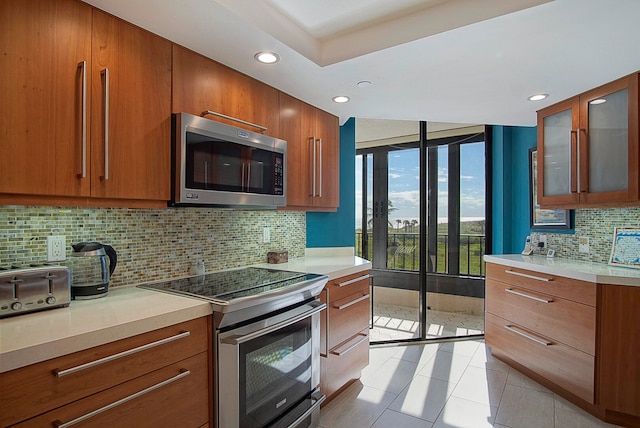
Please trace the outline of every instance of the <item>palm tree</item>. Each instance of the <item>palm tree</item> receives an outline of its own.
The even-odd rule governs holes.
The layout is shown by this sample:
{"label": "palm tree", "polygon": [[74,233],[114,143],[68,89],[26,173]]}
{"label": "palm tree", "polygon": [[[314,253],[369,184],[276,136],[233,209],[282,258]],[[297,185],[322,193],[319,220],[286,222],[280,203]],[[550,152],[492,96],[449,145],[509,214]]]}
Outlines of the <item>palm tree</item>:
{"label": "palm tree", "polygon": [[398,230],[399,232],[400,226],[402,224],[402,220],[401,219],[397,219],[396,222],[398,225],[397,231]]}
{"label": "palm tree", "polygon": [[415,232],[415,227],[418,223],[418,220],[414,219],[412,220],[411,221],[412,232]]}
{"label": "palm tree", "polygon": [[405,232],[408,232],[408,228],[410,224],[410,221],[408,220],[404,220],[403,225],[404,223],[404,228]]}

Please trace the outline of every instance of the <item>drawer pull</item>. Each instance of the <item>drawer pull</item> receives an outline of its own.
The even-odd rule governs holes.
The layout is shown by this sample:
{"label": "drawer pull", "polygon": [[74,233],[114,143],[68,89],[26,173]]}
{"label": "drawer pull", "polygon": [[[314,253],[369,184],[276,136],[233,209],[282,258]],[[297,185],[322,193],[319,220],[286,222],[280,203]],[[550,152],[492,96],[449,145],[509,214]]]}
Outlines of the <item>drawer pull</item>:
{"label": "drawer pull", "polygon": [[527,278],[546,282],[549,282],[553,280],[552,278],[541,277],[523,273],[518,272],[510,270],[505,270],[505,274],[506,273]]}
{"label": "drawer pull", "polygon": [[173,377],[156,384],[133,394],[123,398],[105,406],[85,414],[77,418],[65,423],[58,420],[53,422],[53,426],[56,428],[66,428],[74,425],[106,411],[153,391],[176,381],[187,376],[192,372],[186,369],[181,369],[179,374]]}
{"label": "drawer pull", "polygon": [[503,327],[510,331],[528,339],[532,341],[545,346],[549,346],[553,344],[552,342],[549,342],[545,340],[539,339],[533,336],[523,332],[517,329],[516,327],[508,325],[506,325]]}
{"label": "drawer pull", "polygon": [[554,301],[551,299],[546,299],[530,295],[522,292],[507,288],[503,289],[509,293],[513,294],[530,299],[540,302],[545,303],[550,303]]}
{"label": "drawer pull", "polygon": [[368,339],[369,335],[361,333],[357,335],[362,337],[354,343],[349,346],[345,349],[341,350],[331,351],[331,353],[337,356],[341,356],[346,354]]}
{"label": "drawer pull", "polygon": [[365,300],[369,298],[369,294],[368,293],[356,299],[342,305],[334,305],[334,308],[341,310],[360,302]]}
{"label": "drawer pull", "polygon": [[137,347],[93,361],[64,370],[54,369],[53,374],[59,378],[74,373],[105,363],[146,350],[161,345],[180,339],[184,338],[190,335],[190,331],[184,331],[176,335]]}
{"label": "drawer pull", "polygon": [[353,283],[368,279],[369,279],[370,275],[369,274],[353,279],[340,283],[336,283],[335,285],[339,287],[341,287],[349,285]]}

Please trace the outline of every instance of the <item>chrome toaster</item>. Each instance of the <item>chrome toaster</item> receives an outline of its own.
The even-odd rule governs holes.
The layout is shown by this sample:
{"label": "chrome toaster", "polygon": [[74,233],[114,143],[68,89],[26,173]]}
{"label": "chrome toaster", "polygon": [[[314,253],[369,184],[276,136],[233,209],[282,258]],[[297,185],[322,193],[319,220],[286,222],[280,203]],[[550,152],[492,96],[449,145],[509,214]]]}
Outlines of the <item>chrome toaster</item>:
{"label": "chrome toaster", "polygon": [[71,300],[70,287],[71,279],[70,270],[62,266],[40,266],[36,267],[15,268],[0,270],[0,318],[12,316],[31,312],[68,306]]}

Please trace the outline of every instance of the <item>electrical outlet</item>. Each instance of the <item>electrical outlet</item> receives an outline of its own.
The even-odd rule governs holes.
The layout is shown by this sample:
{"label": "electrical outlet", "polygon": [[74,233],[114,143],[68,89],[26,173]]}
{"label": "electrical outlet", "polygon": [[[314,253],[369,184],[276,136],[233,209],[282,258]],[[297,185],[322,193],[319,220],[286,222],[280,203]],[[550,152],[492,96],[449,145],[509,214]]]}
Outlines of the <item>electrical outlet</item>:
{"label": "electrical outlet", "polygon": [[47,236],[47,261],[62,261],[66,259],[66,236]]}
{"label": "electrical outlet", "polygon": [[547,236],[546,234],[542,234],[540,235],[539,236],[539,242],[542,242],[546,248],[547,244]]}
{"label": "electrical outlet", "polygon": [[579,248],[579,252],[582,253],[589,253],[589,238],[587,237],[578,237]]}
{"label": "electrical outlet", "polygon": [[263,243],[269,243],[270,241],[270,228],[268,227],[263,227]]}

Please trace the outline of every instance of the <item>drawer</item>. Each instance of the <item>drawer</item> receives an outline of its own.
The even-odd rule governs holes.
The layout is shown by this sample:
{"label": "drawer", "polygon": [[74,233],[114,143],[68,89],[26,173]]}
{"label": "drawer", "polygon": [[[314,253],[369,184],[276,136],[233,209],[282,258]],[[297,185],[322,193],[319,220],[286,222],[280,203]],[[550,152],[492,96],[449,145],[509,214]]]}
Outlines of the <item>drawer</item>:
{"label": "drawer", "polygon": [[591,355],[595,355],[596,308],[524,288],[486,279],[486,311],[513,322],[530,330],[554,339]]}
{"label": "drawer", "polygon": [[555,275],[553,275],[491,263],[488,263],[486,267],[486,277],[508,284],[559,297],[587,305],[592,306],[596,306],[596,284]]}
{"label": "drawer", "polygon": [[370,320],[370,301],[369,290],[367,289],[334,301],[328,305],[327,335],[327,348],[331,349],[341,344],[361,331],[369,328]]}
{"label": "drawer", "polygon": [[369,282],[370,276],[368,271],[335,279],[327,284],[325,288],[328,292],[329,303],[331,303],[344,298],[357,292],[364,291],[368,292],[370,284]]}
{"label": "drawer", "polygon": [[492,354],[498,357],[506,357],[526,367],[552,382],[590,403],[594,404],[594,385],[595,357],[555,341],[551,340],[492,314],[487,313],[485,320],[485,341],[491,348]]}
{"label": "drawer", "polygon": [[1,374],[0,393],[0,427],[21,421],[101,391],[208,350],[210,339],[209,329],[210,316],[197,319],[153,331],[11,371]]}
{"label": "drawer", "polygon": [[208,353],[204,352],[195,356],[152,372],[138,378],[59,408],[19,424],[15,427],[46,427],[57,426],[53,422],[69,423],[94,412],[94,416],[87,418],[77,425],[84,427],[125,427],[160,426],[175,427],[180,426],[197,427],[207,423],[209,419],[208,370]]}
{"label": "drawer", "polygon": [[331,350],[326,358],[321,358],[321,390],[328,398],[346,385],[360,378],[361,372],[369,363],[369,330],[368,327],[352,337],[339,346]]}

